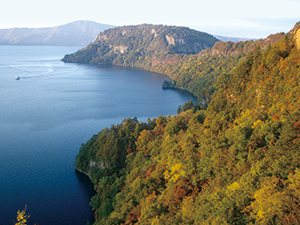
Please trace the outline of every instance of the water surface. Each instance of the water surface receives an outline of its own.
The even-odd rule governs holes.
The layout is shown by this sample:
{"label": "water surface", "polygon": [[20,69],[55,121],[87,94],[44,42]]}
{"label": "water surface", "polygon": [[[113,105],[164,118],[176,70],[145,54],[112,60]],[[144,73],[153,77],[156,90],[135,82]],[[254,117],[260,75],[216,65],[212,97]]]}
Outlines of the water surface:
{"label": "water surface", "polygon": [[[137,116],[139,121],[146,121],[148,117],[152,118],[161,115],[175,114],[179,105],[194,98],[188,94],[171,90],[162,90],[161,85],[165,77],[161,75],[140,70],[127,69],[115,67],[103,67],[92,65],[64,63],[59,60],[66,54],[76,51],[80,47],[26,46],[0,46],[0,160],[0,224],[12,224],[16,217],[16,212],[23,209],[27,204],[27,211],[31,216],[27,224],[38,223],[42,225],[64,224],[85,225],[88,220],[93,222],[91,207],[89,206],[90,198],[94,194],[93,187],[88,178],[74,170],[73,163],[81,144],[87,142],[91,136],[104,128],[121,122],[124,118]],[[15,76],[19,76],[21,80],[15,80]]]}

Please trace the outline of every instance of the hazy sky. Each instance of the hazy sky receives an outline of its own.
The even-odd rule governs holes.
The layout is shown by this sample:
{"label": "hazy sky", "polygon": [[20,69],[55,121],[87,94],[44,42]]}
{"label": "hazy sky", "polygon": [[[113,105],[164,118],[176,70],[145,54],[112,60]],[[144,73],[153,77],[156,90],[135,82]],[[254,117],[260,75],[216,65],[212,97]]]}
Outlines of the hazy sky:
{"label": "hazy sky", "polygon": [[27,27],[48,27],[60,25],[79,20],[89,20],[101,23],[116,25],[128,25],[145,23],[171,25],[185,26],[217,35],[258,38],[266,37],[268,34],[280,32],[287,32],[292,29],[296,22],[300,21],[300,0],[202,0],[149,0],[145,1],[141,0],[9,0],[1,4],[0,13],[0,28]]}

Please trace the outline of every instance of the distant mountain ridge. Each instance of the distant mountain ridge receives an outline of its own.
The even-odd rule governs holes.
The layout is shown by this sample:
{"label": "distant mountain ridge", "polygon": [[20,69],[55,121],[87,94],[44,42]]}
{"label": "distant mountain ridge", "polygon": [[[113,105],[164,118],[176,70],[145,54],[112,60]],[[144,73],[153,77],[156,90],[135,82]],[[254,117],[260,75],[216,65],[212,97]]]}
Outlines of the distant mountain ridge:
{"label": "distant mountain ridge", "polygon": [[234,42],[238,42],[245,41],[254,40],[254,41],[258,39],[250,38],[234,37],[228,36],[214,35],[215,37],[224,42],[230,41],[236,43]]}
{"label": "distant mountain ridge", "polygon": [[0,29],[0,44],[5,45],[9,44],[12,45],[55,45],[78,46],[85,46],[94,41],[99,33],[109,28],[115,27],[113,25],[103,24],[98,23],[90,21],[76,21],[67,24],[54,27],[42,28],[18,28],[4,29]]}

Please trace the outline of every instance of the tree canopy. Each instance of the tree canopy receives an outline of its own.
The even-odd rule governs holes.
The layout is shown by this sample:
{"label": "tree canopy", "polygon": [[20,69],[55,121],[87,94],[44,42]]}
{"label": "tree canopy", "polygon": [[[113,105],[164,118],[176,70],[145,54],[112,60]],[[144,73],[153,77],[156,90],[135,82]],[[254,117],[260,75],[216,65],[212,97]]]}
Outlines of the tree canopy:
{"label": "tree canopy", "polygon": [[[215,90],[206,110],[190,102],[179,108],[177,116],[160,116],[146,122],[138,122],[137,118],[127,118],[120,124],[105,128],[83,145],[76,159],[75,167],[90,175],[97,192],[91,202],[96,218],[95,224],[300,224],[300,104],[299,100],[300,86],[300,51],[296,45],[294,33],[290,32],[274,44],[263,49],[259,45],[239,59],[234,68],[219,75],[214,82]],[[198,72],[201,67],[199,63],[191,63]]]}

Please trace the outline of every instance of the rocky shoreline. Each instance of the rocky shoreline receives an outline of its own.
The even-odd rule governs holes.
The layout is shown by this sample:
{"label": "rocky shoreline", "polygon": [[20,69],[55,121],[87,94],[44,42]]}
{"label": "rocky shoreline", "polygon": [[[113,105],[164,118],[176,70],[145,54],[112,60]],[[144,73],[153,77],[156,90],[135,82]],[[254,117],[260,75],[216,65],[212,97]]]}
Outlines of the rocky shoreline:
{"label": "rocky shoreline", "polygon": [[87,173],[75,167],[75,171],[76,170],[81,173],[84,174],[89,177],[90,180],[92,181],[92,180],[89,173]]}

